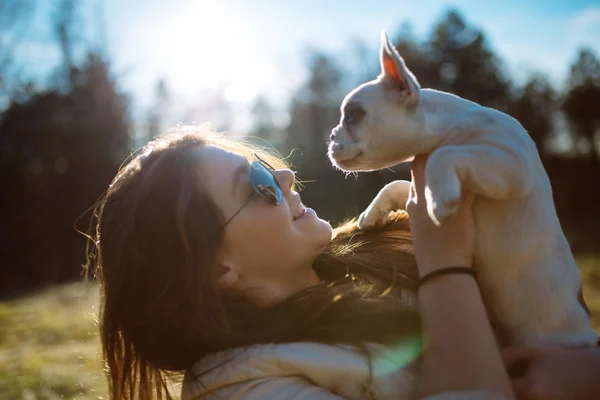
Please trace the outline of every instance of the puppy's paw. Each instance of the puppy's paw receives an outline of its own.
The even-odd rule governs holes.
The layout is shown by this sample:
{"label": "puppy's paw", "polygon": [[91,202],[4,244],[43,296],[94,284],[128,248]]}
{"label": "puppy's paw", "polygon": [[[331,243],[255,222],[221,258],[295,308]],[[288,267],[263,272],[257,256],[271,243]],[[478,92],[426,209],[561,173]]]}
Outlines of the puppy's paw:
{"label": "puppy's paw", "polygon": [[460,207],[461,201],[460,190],[454,190],[450,187],[445,187],[448,190],[432,192],[429,187],[426,187],[425,192],[426,197],[428,214],[434,223],[439,226],[452,219],[457,213]]}
{"label": "puppy's paw", "polygon": [[409,194],[411,182],[399,180],[389,183],[381,189],[379,193],[368,207],[359,217],[358,224],[360,229],[368,229],[382,226],[388,223],[390,211],[405,210],[407,201]]}
{"label": "puppy's paw", "polygon": [[370,229],[383,226],[388,222],[388,216],[391,210],[387,207],[378,206],[377,204],[371,204],[364,212],[360,214],[358,221],[358,225],[360,229]]}

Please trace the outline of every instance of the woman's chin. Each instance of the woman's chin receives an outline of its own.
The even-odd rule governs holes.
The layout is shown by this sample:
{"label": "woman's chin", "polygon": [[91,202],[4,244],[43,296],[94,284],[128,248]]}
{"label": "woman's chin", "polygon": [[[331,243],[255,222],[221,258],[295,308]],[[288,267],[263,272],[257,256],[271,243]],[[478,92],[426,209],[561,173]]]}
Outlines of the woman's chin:
{"label": "woman's chin", "polygon": [[313,209],[307,208],[305,214],[293,223],[298,224],[304,235],[311,238],[319,246],[325,246],[332,240],[333,229],[329,222],[319,218],[315,211]]}
{"label": "woman's chin", "polygon": [[319,229],[319,233],[318,237],[323,239],[322,240],[323,246],[325,246],[332,240],[333,234],[333,229],[330,223],[329,222],[322,219],[318,218]]}

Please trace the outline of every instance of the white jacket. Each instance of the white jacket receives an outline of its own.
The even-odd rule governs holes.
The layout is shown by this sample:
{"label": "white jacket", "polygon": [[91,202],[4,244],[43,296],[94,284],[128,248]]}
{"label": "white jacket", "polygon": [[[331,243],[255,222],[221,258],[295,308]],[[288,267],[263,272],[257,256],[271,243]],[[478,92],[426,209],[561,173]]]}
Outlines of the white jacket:
{"label": "white jacket", "polygon": [[[369,365],[367,357],[357,350],[344,346],[336,346],[313,343],[298,343],[257,345],[242,349],[214,354],[196,363],[192,372],[185,377],[182,390],[182,400],[203,399],[258,399],[298,400],[302,399],[331,400],[340,399],[359,400],[415,399],[414,393],[419,345],[418,340],[407,339],[392,348],[378,345],[368,345],[372,360],[372,378],[369,386]],[[481,392],[454,392],[430,397],[426,400],[484,400],[503,400],[503,396]],[[203,374],[198,381],[193,374]]]}

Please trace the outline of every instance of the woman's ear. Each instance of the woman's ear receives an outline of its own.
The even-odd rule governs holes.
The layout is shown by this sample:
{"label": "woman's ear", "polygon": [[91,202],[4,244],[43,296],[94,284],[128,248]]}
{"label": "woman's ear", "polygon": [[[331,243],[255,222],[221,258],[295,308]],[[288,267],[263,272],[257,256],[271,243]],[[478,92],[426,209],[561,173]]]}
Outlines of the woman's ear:
{"label": "woman's ear", "polygon": [[231,289],[238,284],[239,280],[239,274],[237,266],[227,263],[220,263],[217,267],[217,282],[221,289]]}

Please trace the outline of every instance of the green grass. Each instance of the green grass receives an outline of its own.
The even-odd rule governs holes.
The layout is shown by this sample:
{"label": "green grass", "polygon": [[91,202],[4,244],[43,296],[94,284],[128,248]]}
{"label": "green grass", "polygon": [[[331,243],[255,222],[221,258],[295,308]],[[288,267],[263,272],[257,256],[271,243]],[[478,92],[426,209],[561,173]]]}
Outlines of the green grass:
{"label": "green grass", "polygon": [[[95,321],[97,317],[98,291],[97,286],[74,283],[55,287],[27,297],[12,301],[0,302],[0,400],[71,399],[107,399],[106,382],[103,373],[98,333]],[[584,284],[585,297],[592,312],[592,324],[600,331],[600,257],[578,257]]]}
{"label": "green grass", "polygon": [[106,382],[102,372],[102,365],[98,333],[95,323],[98,295],[97,286],[74,283],[54,287],[34,295],[12,301],[0,302],[0,389],[0,400],[28,399],[106,399]]}

